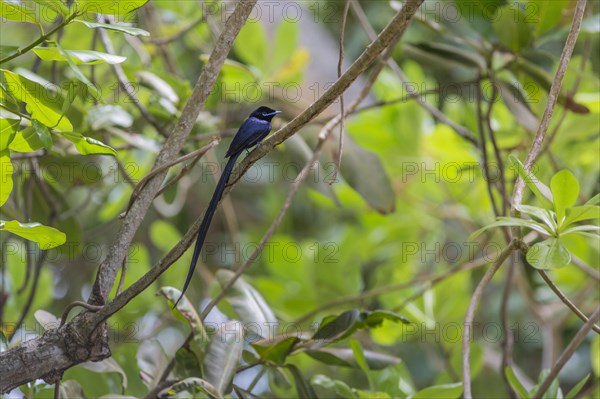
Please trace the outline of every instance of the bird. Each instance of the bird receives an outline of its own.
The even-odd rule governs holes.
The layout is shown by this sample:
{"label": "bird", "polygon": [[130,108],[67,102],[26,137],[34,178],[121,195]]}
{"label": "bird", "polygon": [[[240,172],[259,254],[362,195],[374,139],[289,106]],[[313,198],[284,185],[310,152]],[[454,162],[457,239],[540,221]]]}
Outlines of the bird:
{"label": "bird", "polygon": [[192,259],[184,285],[180,295],[173,307],[174,309],[183,297],[188,287],[192,277],[204,243],[209,227],[217,206],[221,198],[234,166],[238,158],[243,152],[259,144],[272,130],[271,121],[276,115],[282,113],[265,106],[261,106],[250,114],[248,118],[241,125],[233,139],[226,153],[225,157],[229,159],[223,171],[215,189],[200,226],[193,253]]}

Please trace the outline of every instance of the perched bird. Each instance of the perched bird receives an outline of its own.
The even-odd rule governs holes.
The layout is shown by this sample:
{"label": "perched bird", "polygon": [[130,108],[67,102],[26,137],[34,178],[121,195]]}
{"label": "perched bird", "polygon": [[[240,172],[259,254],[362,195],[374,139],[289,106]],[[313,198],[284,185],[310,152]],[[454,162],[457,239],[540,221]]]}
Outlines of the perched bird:
{"label": "perched bird", "polygon": [[174,309],[183,296],[191,280],[205,239],[213,216],[231,174],[236,161],[242,152],[249,149],[258,144],[269,134],[272,128],[271,123],[272,118],[282,111],[277,111],[265,106],[261,106],[251,113],[249,117],[243,122],[233,139],[226,153],[225,157],[229,159],[218,182],[205,214],[200,227],[197,238],[190,267],[180,296],[174,304]]}

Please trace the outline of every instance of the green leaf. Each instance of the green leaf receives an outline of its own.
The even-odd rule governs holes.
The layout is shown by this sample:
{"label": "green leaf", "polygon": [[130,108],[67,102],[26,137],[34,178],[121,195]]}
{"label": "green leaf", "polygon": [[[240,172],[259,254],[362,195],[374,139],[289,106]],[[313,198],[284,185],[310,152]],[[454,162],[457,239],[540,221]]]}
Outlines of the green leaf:
{"label": "green leaf", "polygon": [[359,341],[355,339],[350,339],[350,346],[357,363],[367,378],[369,385],[370,390],[373,391],[375,389],[370,370],[365,357],[362,346]]}
{"label": "green leaf", "polygon": [[76,19],[75,18],[74,22],[78,22],[83,24],[92,29],[99,28],[103,28],[108,30],[112,30],[125,33],[134,36],[150,36],[150,33],[147,31],[142,29],[119,23],[114,23],[110,24],[104,23],[92,22]]}
{"label": "green leaf", "polygon": [[590,348],[590,353],[591,367],[593,371],[596,376],[600,376],[600,335],[596,335],[592,340]]}
{"label": "green leaf", "polygon": [[128,381],[127,376],[125,372],[121,366],[117,363],[113,357],[110,357],[96,362],[90,361],[80,364],[79,366],[96,373],[115,373],[120,376],[121,384],[121,389],[123,390],[127,389]]}
{"label": "green leaf", "polygon": [[[562,390],[561,392],[559,384],[557,378],[554,378],[548,388],[545,392],[542,397],[544,399],[554,399],[563,397]],[[530,390],[529,395],[530,397],[535,396],[542,382],[546,379],[550,372],[550,369],[545,369],[540,372],[538,379],[538,384],[536,385]]]}
{"label": "green leaf", "polygon": [[360,312],[356,309],[352,309],[344,312],[339,315],[333,315],[325,317],[321,322],[319,327],[311,339],[309,346],[310,350],[314,350],[351,335],[358,330],[378,327],[385,320],[396,322],[409,323],[407,319],[402,316],[390,311],[381,310]]}
{"label": "green leaf", "polygon": [[99,130],[108,127],[117,126],[125,128],[129,128],[133,123],[133,116],[118,105],[97,105],[89,110],[87,117],[88,122],[92,130]]}
{"label": "green leaf", "polygon": [[[85,84],[87,88],[95,99],[99,97],[99,92],[95,85],[84,75],[77,65],[77,59],[73,57],[73,55],[66,50],[61,47],[57,42],[56,44],[56,49],[58,49],[59,54],[68,64],[70,68],[73,72],[76,79]],[[50,47],[45,49],[51,49]],[[63,110],[66,111],[66,109]]]}
{"label": "green leaf", "polygon": [[0,3],[0,16],[8,20],[19,22],[25,22],[37,24],[38,22],[37,18],[33,9],[29,8],[24,5],[14,2],[10,2],[6,0],[2,0]]}
{"label": "green leaf", "polygon": [[246,63],[258,67],[263,72],[268,61],[266,52],[268,43],[264,26],[260,21],[249,21],[243,26],[234,43],[234,52]]}
{"label": "green leaf", "polygon": [[105,144],[98,140],[88,137],[82,135],[78,133],[72,132],[64,132],[60,134],[75,145],[75,147],[80,154],[85,155],[104,155],[117,156],[116,151],[111,147]]}
{"label": "green leaf", "polygon": [[202,374],[200,362],[198,356],[193,352],[189,349],[188,345],[184,345],[178,349],[175,355],[175,362],[173,371],[174,375],[177,375],[181,379],[189,377],[194,377]]}
{"label": "green leaf", "polygon": [[200,378],[194,377],[190,377],[182,380],[169,387],[167,391],[169,395],[167,397],[180,397],[177,394],[181,392],[185,392],[193,394],[193,397],[197,397],[196,395],[199,391],[207,394],[211,397],[222,399],[223,395],[209,382]]}
{"label": "green leaf", "polygon": [[324,375],[318,374],[311,378],[311,384],[322,387],[327,390],[332,391],[338,396],[345,399],[355,399],[359,397],[354,393],[352,388],[342,381],[332,379]]}
{"label": "green leaf", "polygon": [[60,15],[64,17],[68,16],[70,12],[69,9],[62,0],[34,0],[34,2],[42,6],[43,7],[47,7],[53,10],[59,14]]}
{"label": "green leaf", "polygon": [[586,220],[595,220],[600,219],[600,207],[591,205],[585,205],[581,206],[573,207],[566,209],[566,217],[563,223],[562,227],[566,228],[571,224],[581,221]]}
{"label": "green leaf", "polygon": [[127,59],[126,57],[89,50],[63,50],[62,53],[58,47],[37,47],[32,50],[44,61],[68,61],[70,57],[75,64],[93,65],[106,63],[111,64],[118,64],[123,62]]}
{"label": "green leaf", "polygon": [[49,312],[42,309],[38,309],[33,313],[33,317],[35,317],[35,319],[45,331],[51,330],[60,327],[60,319]]}
{"label": "green leaf", "polygon": [[286,359],[289,354],[294,348],[295,344],[299,342],[299,338],[295,336],[288,337],[284,336],[278,336],[273,338],[265,339],[251,343],[251,345],[256,351],[263,361],[280,366],[284,365]]}
{"label": "green leaf", "polygon": [[9,221],[4,221],[0,220],[0,231],[5,230],[24,238],[37,243],[42,250],[50,249],[61,245],[66,242],[66,235],[60,231],[52,227],[45,226],[39,223],[21,223],[15,220]]}
{"label": "green leaf", "polygon": [[531,132],[536,132],[539,125],[538,119],[529,106],[527,98],[523,95],[520,88],[510,82],[500,79],[494,80],[494,84],[498,85],[499,92],[501,95],[503,101],[507,108],[522,127]]}
{"label": "green leaf", "polygon": [[351,187],[368,203],[370,207],[382,214],[387,214],[394,211],[396,199],[395,194],[392,188],[390,179],[382,164],[381,160],[377,154],[367,150],[358,145],[348,136],[345,139],[345,145],[342,163],[340,169],[341,174]]}
{"label": "green leaf", "polygon": [[553,209],[553,200],[552,193],[548,187],[544,184],[531,172],[526,171],[523,165],[518,158],[511,154],[509,155],[509,159],[515,168],[520,177],[521,177],[529,189],[533,192],[540,202],[544,208],[549,209]]}
{"label": "green leaf", "polygon": [[76,8],[79,13],[91,14],[93,13],[113,15],[124,15],[130,13],[144,5],[149,0],[129,0],[125,1],[109,0],[76,0]]}
{"label": "green leaf", "polygon": [[0,207],[8,200],[13,188],[13,180],[12,176],[14,171],[14,168],[10,158],[10,152],[7,150],[2,150],[0,153]]}
{"label": "green leaf", "polygon": [[19,120],[1,118],[0,121],[0,151],[5,150],[13,139],[15,135],[17,129],[19,125]]}
{"label": "green leaf", "polygon": [[409,399],[459,399],[463,391],[463,386],[461,381],[460,383],[456,383],[437,385],[425,388],[417,392],[413,395],[409,396]]}
{"label": "green leaf", "polygon": [[42,124],[36,120],[32,120],[32,126],[42,144],[43,148],[50,149],[53,143],[51,134],[47,127]]}
{"label": "green leaf", "polygon": [[297,393],[298,395],[298,399],[316,399],[318,398],[315,392],[310,384],[295,365],[289,364],[285,366],[291,373],[294,379]]}
{"label": "green leaf", "polygon": [[[268,330],[262,328],[273,323],[277,323],[277,319],[273,311],[259,292],[242,278],[239,277],[227,294],[226,299],[232,306],[242,321],[246,323],[252,323],[259,326],[256,331],[260,336],[264,338],[268,336]],[[234,277],[235,273],[229,270],[223,269],[219,269],[216,274],[217,281],[223,287],[229,283]]]}
{"label": "green leaf", "polygon": [[[541,87],[548,93],[550,89],[553,81],[553,75],[550,74],[540,66],[522,57],[518,57],[512,64],[517,71],[521,71],[525,73],[530,77]],[[585,106],[574,101],[573,96],[563,88],[559,94],[558,103],[567,109],[575,113],[582,114],[586,114],[591,111]]]}
{"label": "green leaf", "polygon": [[539,221],[543,223],[547,226],[549,231],[556,231],[557,225],[555,219],[554,212],[543,208],[533,206],[525,205],[518,205],[514,207],[520,212],[526,214],[535,218]]}
{"label": "green leaf", "polygon": [[529,248],[526,257],[528,263],[533,267],[537,269],[548,270],[559,268],[566,266],[571,262],[571,255],[567,248],[557,239],[552,237],[536,244]]}
{"label": "green leaf", "polygon": [[240,322],[236,321],[229,321],[220,325],[216,332],[212,337],[208,346],[203,367],[205,374],[204,378],[210,383],[222,394],[228,392],[240,360],[244,343],[242,326]]}
{"label": "green leaf", "polygon": [[578,382],[570,391],[566,394],[565,399],[574,399],[576,396],[581,390],[590,377],[590,376],[589,372],[585,377]]}
{"label": "green leaf", "polygon": [[299,24],[288,20],[284,18],[279,23],[275,32],[275,40],[273,52],[273,57],[271,65],[272,68],[277,69],[285,63],[291,56],[297,47],[298,39],[298,32]]}
{"label": "green leaf", "polygon": [[242,388],[234,384],[233,389],[239,399],[260,399],[259,397],[253,394],[249,391]]}
{"label": "green leaf", "polygon": [[536,231],[546,236],[550,236],[552,232],[546,229],[546,226],[532,220],[528,220],[516,218],[508,217],[499,217],[496,221],[481,228],[471,234],[468,239],[470,242],[480,235],[485,231],[492,228],[501,227],[522,227]]}
{"label": "green leaf", "polygon": [[562,11],[567,7],[568,0],[532,0],[530,4],[535,11],[535,24],[536,26],[535,35],[539,36],[551,29],[556,28],[559,24],[562,15]]}
{"label": "green leaf", "polygon": [[167,99],[171,102],[175,104],[179,102],[179,97],[173,88],[164,80],[155,74],[151,72],[147,71],[140,71],[135,74],[141,84],[150,88],[154,90],[158,95]]}
{"label": "green leaf", "polygon": [[[326,364],[344,367],[358,368],[359,366],[351,349],[347,348],[320,348],[316,350],[308,350],[304,352],[314,359]],[[364,350],[363,353],[366,359],[369,369],[374,370],[379,370],[387,367],[396,365],[401,362],[401,358],[367,350]]]}
{"label": "green leaf", "polygon": [[557,215],[557,220],[560,226],[562,224],[565,214],[565,210],[575,204],[579,194],[579,184],[576,177],[568,170],[561,170],[554,175],[551,180],[551,188],[555,211]]}
{"label": "green leaf", "polygon": [[[312,339],[320,344],[325,344],[333,342],[335,340],[345,336],[352,331],[360,315],[360,311],[353,309],[342,313],[338,316],[330,316],[323,319],[318,329],[313,336]],[[313,346],[312,349],[316,349]]]}
{"label": "green leaf", "polygon": [[529,398],[529,395],[526,389],[522,384],[514,372],[511,366],[505,368],[505,375],[510,385],[520,398],[525,399]]}
{"label": "green leaf", "polygon": [[517,52],[529,46],[532,40],[532,28],[526,23],[527,17],[521,10],[519,6],[514,4],[510,4],[499,8],[498,13],[493,25],[497,36],[501,44],[515,52]]}
{"label": "green leaf", "polygon": [[26,109],[31,114],[32,118],[37,120],[46,126],[61,131],[72,131],[73,127],[68,119],[58,110],[62,104],[56,104],[55,95],[44,87],[24,77],[9,71],[3,70],[7,85],[8,91],[14,95],[18,100],[26,103]]}
{"label": "green leaf", "polygon": [[19,132],[17,132],[10,144],[9,149],[16,152],[33,152],[45,148],[43,142],[40,137],[38,132],[31,126]]}
{"label": "green leaf", "polygon": [[600,232],[600,226],[592,225],[582,225],[578,226],[574,226],[564,230],[561,234],[562,235],[572,234],[576,233],[581,234],[585,232],[596,232],[596,233]]}
{"label": "green leaf", "polygon": [[586,202],[585,205],[599,205],[600,203],[600,193],[598,194],[597,194]]}

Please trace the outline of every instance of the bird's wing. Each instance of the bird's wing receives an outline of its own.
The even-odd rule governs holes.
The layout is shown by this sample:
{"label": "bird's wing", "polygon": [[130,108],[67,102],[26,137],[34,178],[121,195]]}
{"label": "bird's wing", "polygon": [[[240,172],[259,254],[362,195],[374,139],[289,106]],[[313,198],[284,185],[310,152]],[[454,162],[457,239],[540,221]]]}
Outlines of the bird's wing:
{"label": "bird's wing", "polygon": [[226,157],[236,154],[255,145],[265,137],[271,130],[271,126],[269,122],[257,121],[251,119],[247,119],[240,127],[233,139],[226,154]]}

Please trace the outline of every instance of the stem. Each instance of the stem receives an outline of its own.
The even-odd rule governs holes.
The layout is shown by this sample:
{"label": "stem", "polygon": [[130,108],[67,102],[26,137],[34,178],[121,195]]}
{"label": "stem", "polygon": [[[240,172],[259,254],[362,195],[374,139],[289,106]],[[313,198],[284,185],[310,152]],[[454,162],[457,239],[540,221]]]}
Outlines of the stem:
{"label": "stem", "polygon": [[[588,322],[589,320],[581,310],[559,289],[549,277],[545,271],[541,270],[537,270],[540,275],[548,285],[565,305],[578,317],[584,322]],[[592,328],[596,333],[600,334],[600,329],[597,325],[593,324]]]}
{"label": "stem", "polygon": [[464,399],[472,399],[471,384],[470,355],[470,340],[471,336],[469,328],[471,327],[476,309],[479,303],[484,290],[488,283],[490,282],[494,275],[516,246],[518,240],[514,239],[509,244],[500,254],[498,259],[494,265],[487,271],[477,286],[472,296],[468,307],[463,326],[462,353]]}
{"label": "stem", "polygon": [[69,16],[62,22],[45,34],[42,35],[36,40],[27,46],[19,49],[14,53],[0,60],[0,65],[24,54],[40,44],[46,41],[49,37],[68,24],[77,16],[77,13],[74,13]]}
{"label": "stem", "polygon": [[575,351],[583,341],[594,325],[594,323],[600,319],[600,305],[590,317],[588,321],[585,323],[562,353],[546,378],[540,386],[532,399],[541,399],[544,394],[558,374],[562,368],[571,357]]}

